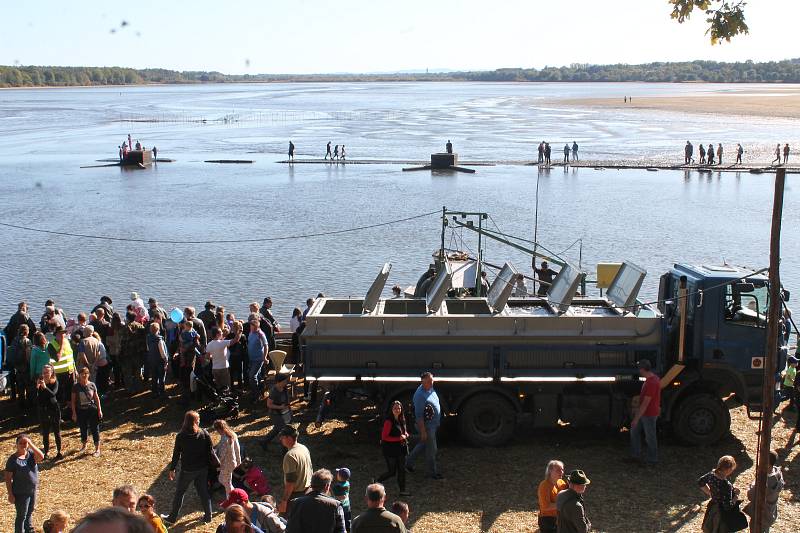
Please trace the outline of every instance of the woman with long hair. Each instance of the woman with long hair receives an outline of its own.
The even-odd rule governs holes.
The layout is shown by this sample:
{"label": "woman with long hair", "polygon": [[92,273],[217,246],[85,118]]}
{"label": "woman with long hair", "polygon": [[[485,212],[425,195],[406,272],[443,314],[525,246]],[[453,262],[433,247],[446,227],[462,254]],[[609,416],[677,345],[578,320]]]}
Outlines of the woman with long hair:
{"label": "woman with long hair", "polygon": [[227,498],[233,489],[232,482],[232,472],[242,463],[241,453],[238,438],[236,434],[225,420],[218,419],[214,421],[213,427],[220,436],[220,440],[216,447],[216,452],[220,462],[219,476],[218,478],[220,483],[224,487]]}
{"label": "woman with long hair", "polygon": [[225,515],[225,522],[217,528],[217,533],[263,533],[263,531],[252,524],[244,508],[238,504],[232,504],[226,508]]}
{"label": "woman with long hair", "polygon": [[211,503],[207,481],[209,467],[217,467],[212,462],[216,462],[209,433],[200,428],[200,417],[197,411],[190,410],[186,412],[181,430],[176,436],[172,459],[169,465],[169,480],[175,480],[178,463],[181,467],[177,477],[177,484],[171,511],[166,522],[173,523],[177,520],[183,501],[185,493],[190,484],[194,484],[204,510],[204,522],[208,523],[212,520],[211,511]]}
{"label": "woman with long hair", "polygon": [[80,429],[82,446],[80,452],[85,451],[88,439],[88,433],[91,432],[95,450],[93,454],[95,458],[100,456],[100,438],[99,425],[103,415],[98,391],[96,385],[89,380],[90,371],[88,367],[83,367],[79,373],[78,382],[73,385],[71,406],[73,422],[77,422]]}
{"label": "woman with long hair", "polygon": [[67,533],[69,526],[69,514],[62,510],[55,510],[43,524],[42,528],[44,533]]}
{"label": "woman with long hair", "polygon": [[408,453],[408,435],[402,402],[394,401],[388,414],[385,419],[381,435],[381,441],[383,453],[387,466],[387,471],[376,480],[379,484],[396,475],[398,480],[401,496],[406,497],[410,495],[406,492],[405,475],[405,460]]}
{"label": "woman with long hair", "polygon": [[736,460],[731,456],[727,455],[720,458],[715,468],[698,479],[698,484],[701,490],[710,500],[707,506],[702,525],[702,533],[727,533],[728,529],[722,517],[724,511],[738,510],[738,499],[739,489],[734,487],[729,478],[736,468]]}
{"label": "woman with long hair", "polygon": [[50,446],[50,433],[52,432],[55,440],[56,452],[55,461],[63,458],[61,451],[62,447],[61,432],[61,412],[58,400],[58,383],[52,365],[48,364],[43,367],[41,374],[36,380],[37,409],[40,426],[40,430],[43,440],[44,458],[47,459]]}
{"label": "woman with long hair", "polygon": [[537,493],[539,505],[538,525],[541,533],[556,533],[557,529],[557,517],[556,498],[559,492],[567,488],[567,483],[563,480],[564,470],[564,463],[557,460],[551,460],[546,467],[544,480],[540,482]]}

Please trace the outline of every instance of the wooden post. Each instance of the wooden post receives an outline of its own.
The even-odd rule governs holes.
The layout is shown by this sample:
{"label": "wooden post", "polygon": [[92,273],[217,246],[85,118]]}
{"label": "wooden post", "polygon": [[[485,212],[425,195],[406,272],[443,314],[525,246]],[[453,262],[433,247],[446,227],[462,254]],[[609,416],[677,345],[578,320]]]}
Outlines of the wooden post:
{"label": "wooden post", "polygon": [[779,168],[776,173],[770,248],[769,283],[769,298],[770,302],[767,329],[767,344],[765,348],[763,385],[762,392],[762,415],[760,421],[755,488],[755,515],[751,523],[751,533],[761,533],[767,520],[766,497],[766,484],[769,471],[769,457],[771,446],[771,434],[774,403],[776,366],[779,330],[782,313],[779,267],[780,261],[780,240],[785,178],[785,168]]}

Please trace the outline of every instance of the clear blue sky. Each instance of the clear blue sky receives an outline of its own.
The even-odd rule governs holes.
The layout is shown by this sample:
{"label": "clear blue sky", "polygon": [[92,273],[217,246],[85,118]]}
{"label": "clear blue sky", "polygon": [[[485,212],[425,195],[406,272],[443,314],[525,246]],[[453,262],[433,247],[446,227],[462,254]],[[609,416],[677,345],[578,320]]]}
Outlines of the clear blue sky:
{"label": "clear blue sky", "polygon": [[370,72],[429,69],[482,69],[557,66],[573,63],[631,63],[701,59],[726,61],[745,60],[772,60],[800,57],[800,41],[796,37],[800,0],[751,0],[746,8],[751,34],[712,48],[705,33],[704,14],[696,13],[691,22],[680,26],[669,18],[670,6],[666,0],[411,0],[389,2],[385,0],[259,0],[131,1],[85,0],[75,3],[51,0],[7,2],[3,7],[3,30],[0,34],[0,64],[97,66],[158,67],[180,70],[216,70],[227,73],[291,73]]}

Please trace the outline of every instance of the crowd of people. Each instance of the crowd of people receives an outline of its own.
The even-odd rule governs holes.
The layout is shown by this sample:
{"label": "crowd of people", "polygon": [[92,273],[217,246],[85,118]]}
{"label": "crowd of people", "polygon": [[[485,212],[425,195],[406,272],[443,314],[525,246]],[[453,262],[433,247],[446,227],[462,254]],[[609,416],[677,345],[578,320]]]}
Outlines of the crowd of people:
{"label": "crowd of people", "polygon": [[[197,399],[190,382],[202,374],[220,390],[232,388],[256,401],[263,398],[270,353],[282,328],[271,312],[271,298],[250,305],[246,324],[209,300],[198,315],[192,307],[167,313],[153,297],[147,304],[134,292],[123,315],[114,311],[112,299],[104,295],[91,312],[70,321],[51,299],[37,325],[31,317],[26,303],[22,301],[3,332],[11,340],[6,361],[10,373],[12,398],[23,412],[36,411],[42,440],[40,449],[28,435],[19,435],[4,470],[9,502],[15,506],[15,533],[30,533],[39,482],[39,463],[63,459],[62,422],[70,419],[80,428],[81,454],[85,452],[91,434],[94,457],[101,454],[100,424],[104,405],[116,401],[115,388],[140,393],[148,382],[153,398],[164,398],[167,372],[179,383],[183,406]],[[437,436],[441,421],[441,404],[432,372],[424,372],[411,401],[418,440],[412,449],[403,403],[394,401],[381,426],[381,445],[387,470],[373,478],[365,493],[367,511],[351,520],[350,487],[352,472],[348,467],[314,470],[310,449],[300,442],[287,387],[289,378],[283,366],[276,366],[265,400],[272,428],[259,442],[266,450],[277,437],[282,455],[282,488],[272,492],[263,471],[249,459],[233,428],[222,417],[209,424],[217,441],[202,427],[199,411],[186,410],[166,472],[176,486],[168,514],[156,514],[154,497],[127,486],[115,490],[111,503],[126,510],[101,509],[82,518],[73,531],[103,531],[102,524],[125,523],[130,531],[163,532],[179,519],[186,491],[193,485],[199,498],[206,524],[213,519],[212,491],[224,490],[225,521],[217,532],[261,531],[270,533],[406,531],[408,504],[399,500],[387,511],[385,481],[396,478],[400,498],[408,498],[406,475],[415,472],[416,459],[424,456],[428,479],[443,480],[438,460]],[[590,480],[580,468],[565,475],[563,462],[552,460],[538,489],[540,531],[545,532],[588,532],[591,526],[582,501]],[[657,422],[661,411],[661,381],[646,358],[637,362],[643,385],[630,424],[630,461],[647,467],[658,464]],[[715,469],[698,479],[698,486],[710,499],[703,522],[704,533],[724,533],[727,520],[742,520],[742,513],[752,514],[752,503],[739,512],[739,492],[728,479],[737,466],[731,456],[722,457]],[[797,374],[798,358],[790,356],[782,377],[783,392],[778,400],[790,400],[790,409],[800,406],[800,378]],[[777,497],[784,485],[777,454],[773,453],[767,485],[771,524],[777,519]],[[309,298],[305,310],[294,309],[289,328],[296,339],[315,300]],[[56,510],[45,524],[45,531],[65,531],[70,517]],[[536,272],[542,281],[552,274],[545,262]],[[785,337],[790,330],[788,312],[781,330]],[[51,433],[56,453],[51,457]],[[747,490],[752,502],[754,488]]]}
{"label": "crowd of people", "polygon": [[[697,164],[710,166],[723,164],[724,149],[722,143],[718,143],[715,149],[713,143],[709,143],[707,147],[702,144],[698,144],[698,157]],[[775,158],[771,163],[781,165],[781,153],[783,156],[783,164],[787,165],[790,152],[790,148],[787,142],[783,147],[778,143],[775,152]],[[685,162],[686,165],[695,164],[694,151],[695,149],[693,144],[687,140],[684,150]],[[735,164],[742,164],[743,160],[744,149],[740,143],[737,143],[735,154]]]}

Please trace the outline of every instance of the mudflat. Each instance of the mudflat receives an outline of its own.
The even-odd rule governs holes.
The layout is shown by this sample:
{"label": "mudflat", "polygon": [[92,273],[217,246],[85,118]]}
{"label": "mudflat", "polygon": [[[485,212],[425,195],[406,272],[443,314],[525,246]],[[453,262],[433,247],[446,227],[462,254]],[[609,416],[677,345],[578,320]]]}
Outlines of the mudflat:
{"label": "mudflat", "polygon": [[792,87],[756,92],[747,90],[706,93],[682,96],[657,96],[635,97],[630,101],[624,102],[624,96],[616,98],[586,98],[557,100],[557,103],[578,107],[606,108],[618,110],[656,110],[686,113],[704,113],[783,118],[800,118],[800,88]]}

